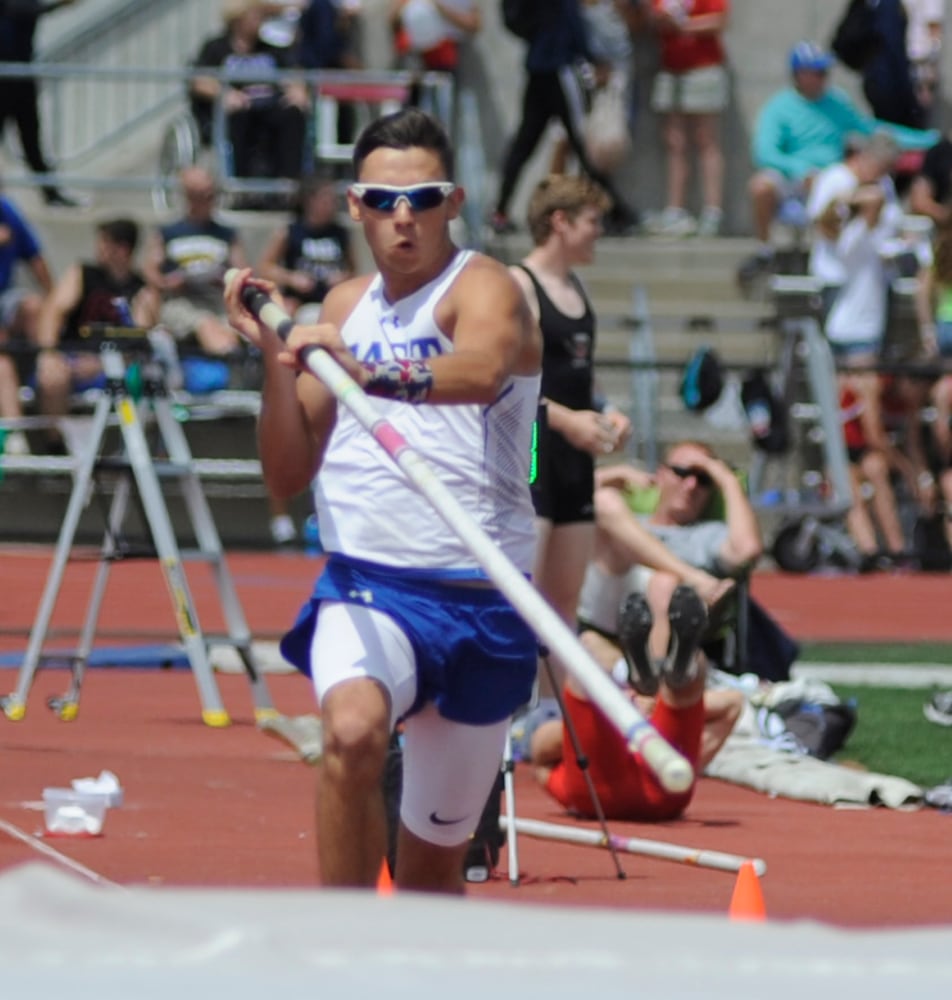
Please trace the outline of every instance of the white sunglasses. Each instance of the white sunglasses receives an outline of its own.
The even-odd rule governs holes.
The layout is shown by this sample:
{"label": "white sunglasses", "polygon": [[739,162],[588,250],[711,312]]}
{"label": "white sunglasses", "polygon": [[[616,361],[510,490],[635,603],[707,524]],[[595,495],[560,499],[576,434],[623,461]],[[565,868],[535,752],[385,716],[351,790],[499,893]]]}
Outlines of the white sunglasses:
{"label": "white sunglasses", "polygon": [[405,187],[377,184],[353,183],[349,189],[368,209],[389,213],[394,211],[402,198],[412,211],[425,211],[439,207],[456,188],[453,182],[426,182]]}

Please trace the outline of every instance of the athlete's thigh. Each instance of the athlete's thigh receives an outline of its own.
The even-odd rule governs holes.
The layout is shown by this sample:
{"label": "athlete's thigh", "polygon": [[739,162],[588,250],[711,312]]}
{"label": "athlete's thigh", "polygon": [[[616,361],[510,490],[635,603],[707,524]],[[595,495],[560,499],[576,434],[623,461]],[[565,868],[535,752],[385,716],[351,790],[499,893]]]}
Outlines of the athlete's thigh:
{"label": "athlete's thigh", "polygon": [[433,704],[429,704],[404,723],[403,780],[401,820],[408,830],[424,841],[442,846],[452,846],[463,843],[474,831],[500,767],[509,719],[480,727],[451,722],[441,717]]}
{"label": "athlete's thigh", "polygon": [[416,695],[416,659],[409,641],[397,624],[388,615],[367,606],[326,600],[320,604],[311,645],[310,661],[313,681],[319,704],[333,686],[350,679],[369,678],[376,680],[389,695],[391,707],[391,726],[410,708]]}

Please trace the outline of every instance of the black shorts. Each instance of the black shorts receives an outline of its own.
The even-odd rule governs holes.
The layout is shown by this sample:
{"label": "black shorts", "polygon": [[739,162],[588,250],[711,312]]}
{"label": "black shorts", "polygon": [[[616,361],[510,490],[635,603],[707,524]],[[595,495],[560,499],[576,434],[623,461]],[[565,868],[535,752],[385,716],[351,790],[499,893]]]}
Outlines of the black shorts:
{"label": "black shorts", "polygon": [[531,489],[536,515],[558,525],[574,523],[591,523],[594,519],[594,460],[592,456],[571,446],[562,435],[547,428],[542,432],[539,453],[539,474]]}

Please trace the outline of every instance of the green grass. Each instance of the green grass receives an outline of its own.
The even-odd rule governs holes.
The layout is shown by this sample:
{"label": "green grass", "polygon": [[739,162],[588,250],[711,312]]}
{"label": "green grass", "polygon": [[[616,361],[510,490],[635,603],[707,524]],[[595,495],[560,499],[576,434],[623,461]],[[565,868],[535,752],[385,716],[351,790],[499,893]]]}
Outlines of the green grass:
{"label": "green grass", "polygon": [[802,643],[799,659],[804,662],[822,662],[852,664],[861,663],[905,664],[910,663],[941,664],[952,665],[952,645],[941,643],[817,643]]}
{"label": "green grass", "polygon": [[952,778],[952,728],[941,727],[927,721],[922,712],[922,706],[934,692],[928,688],[904,689],[835,684],[834,689],[843,700],[855,700],[858,720],[844,747],[835,757],[836,762],[856,762],[868,770],[902,777],[925,787],[941,784]]}

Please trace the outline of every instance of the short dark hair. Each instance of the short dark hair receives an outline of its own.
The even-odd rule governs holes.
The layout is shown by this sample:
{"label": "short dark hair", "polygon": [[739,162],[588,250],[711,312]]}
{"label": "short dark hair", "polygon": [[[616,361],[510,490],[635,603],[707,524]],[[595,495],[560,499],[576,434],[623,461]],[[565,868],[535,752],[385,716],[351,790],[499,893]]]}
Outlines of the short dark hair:
{"label": "short dark hair", "polygon": [[118,218],[99,223],[96,228],[97,233],[114,243],[126,246],[130,251],[134,251],[138,243],[139,227],[134,220],[126,218]]}
{"label": "short dark hair", "polygon": [[453,181],[454,167],[454,155],[448,134],[440,123],[433,117],[415,107],[407,107],[388,115],[383,116],[370,123],[362,132],[355,143],[352,162],[355,179],[359,177],[362,164],[370,154],[379,148],[405,149],[421,148],[433,151],[439,156],[447,179]]}

